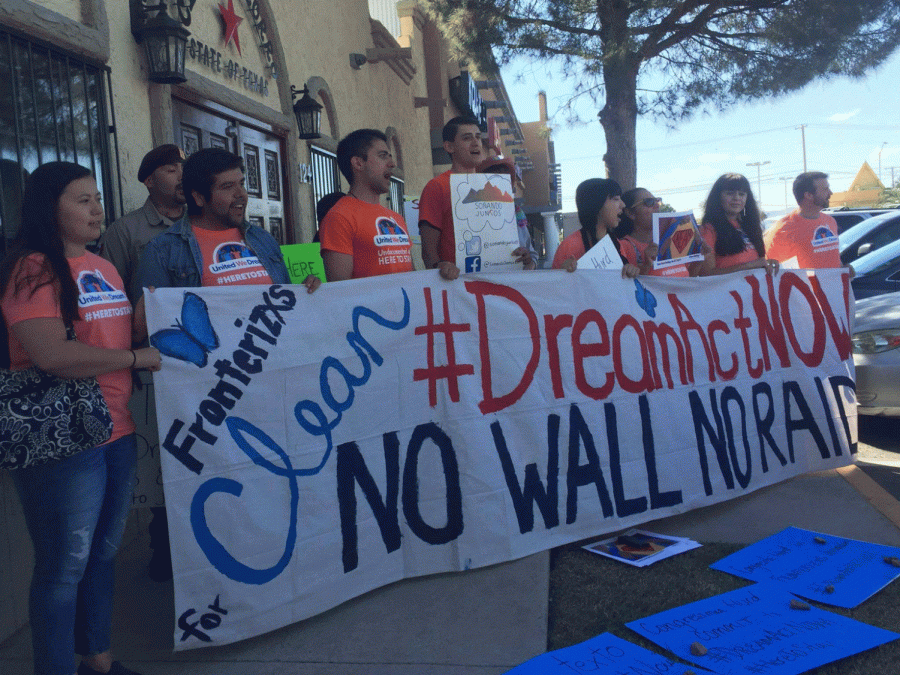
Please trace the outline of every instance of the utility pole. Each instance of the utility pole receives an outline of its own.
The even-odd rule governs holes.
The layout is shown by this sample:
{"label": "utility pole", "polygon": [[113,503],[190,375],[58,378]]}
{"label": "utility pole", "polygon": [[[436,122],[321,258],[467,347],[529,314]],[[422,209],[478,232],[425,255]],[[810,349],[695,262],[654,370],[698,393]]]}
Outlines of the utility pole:
{"label": "utility pole", "polygon": [[883,184],[882,171],[882,165],[881,158],[883,149],[887,144],[886,140],[882,144],[878,154],[878,163],[879,169],[878,174],[878,178]]}
{"label": "utility pole", "polygon": [[806,150],[805,133],[805,129],[806,125],[804,123],[798,127],[801,131],[802,143],[803,167],[803,172],[806,173],[807,171],[807,159]]}
{"label": "utility pole", "polygon": [[761,166],[766,165],[772,163],[769,161],[760,162],[748,163],[747,162],[747,166],[755,166],[757,169],[757,200],[760,206],[762,206],[760,168]]}
{"label": "utility pole", "polygon": [[788,182],[795,180],[791,177],[780,177],[780,180],[784,181],[785,206],[786,211],[789,208],[788,203],[788,192],[787,188]]}

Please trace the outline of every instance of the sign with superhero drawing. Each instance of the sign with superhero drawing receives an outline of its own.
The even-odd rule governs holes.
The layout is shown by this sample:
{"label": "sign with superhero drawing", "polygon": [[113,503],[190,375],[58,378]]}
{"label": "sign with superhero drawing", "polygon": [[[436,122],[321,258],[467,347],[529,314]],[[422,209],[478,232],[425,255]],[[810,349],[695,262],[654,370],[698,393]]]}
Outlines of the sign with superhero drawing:
{"label": "sign with superhero drawing", "polygon": [[730,274],[700,280],[657,277],[622,279],[619,271],[580,269],[571,274],[549,271],[473,274],[448,283],[435,271],[396,274],[328,284],[309,295],[303,286],[270,285],[157,290],[146,295],[151,342],[164,354],[162,370],[154,375],[164,484],[173,554],[176,650],[237,641],[313,616],[372,589],[407,577],[481,567],[734,498],[801,473],[848,465],[856,448],[856,411],[848,311],[852,298],[846,271]]}
{"label": "sign with superhero drawing", "polygon": [[654,239],[658,246],[658,253],[654,265],[654,269],[663,269],[669,267],[704,260],[702,250],[703,242],[694,216],[691,211],[672,213],[653,213],[653,231]]}
{"label": "sign with superhero drawing", "polygon": [[511,254],[519,245],[512,184],[509,175],[476,173],[472,174],[450,174],[450,182],[456,249],[456,266],[464,273],[509,271],[520,268]]}

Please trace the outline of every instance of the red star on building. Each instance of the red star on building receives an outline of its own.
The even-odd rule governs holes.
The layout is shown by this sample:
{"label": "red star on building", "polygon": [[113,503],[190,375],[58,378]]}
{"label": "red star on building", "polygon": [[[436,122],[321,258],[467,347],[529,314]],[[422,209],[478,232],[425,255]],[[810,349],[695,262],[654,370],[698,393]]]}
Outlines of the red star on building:
{"label": "red star on building", "polygon": [[222,4],[218,4],[224,24],[224,33],[225,45],[227,46],[229,42],[233,40],[239,54],[241,54],[241,49],[237,30],[239,25],[244,19],[237,16],[233,6],[233,0],[228,0],[227,8]]}

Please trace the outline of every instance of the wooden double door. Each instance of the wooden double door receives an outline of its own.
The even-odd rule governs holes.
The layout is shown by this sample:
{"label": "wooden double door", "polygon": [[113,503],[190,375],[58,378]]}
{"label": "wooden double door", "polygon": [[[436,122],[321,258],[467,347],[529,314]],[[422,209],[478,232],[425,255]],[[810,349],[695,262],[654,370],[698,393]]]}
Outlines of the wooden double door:
{"label": "wooden double door", "polygon": [[245,161],[245,182],[248,195],[247,219],[268,231],[281,244],[292,243],[292,233],[287,225],[289,213],[286,197],[287,191],[286,174],[284,167],[283,139],[267,130],[264,123],[255,124],[247,119],[218,106],[207,108],[173,98],[173,115],[176,141],[188,156],[202,148],[215,147],[222,148],[240,155]]}

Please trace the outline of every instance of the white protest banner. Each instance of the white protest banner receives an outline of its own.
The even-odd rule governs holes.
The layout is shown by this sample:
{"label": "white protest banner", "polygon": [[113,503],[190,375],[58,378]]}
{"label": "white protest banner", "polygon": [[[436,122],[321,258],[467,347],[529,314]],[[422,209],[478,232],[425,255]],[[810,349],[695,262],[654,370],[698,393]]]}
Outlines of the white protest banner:
{"label": "white protest banner", "polygon": [[578,266],[583,269],[616,269],[621,270],[623,266],[622,258],[612,241],[611,236],[605,236],[578,260]]}
{"label": "white protest banner", "polygon": [[544,271],[473,275],[449,284],[434,270],[327,284],[311,295],[300,285],[160,290],[146,296],[151,338],[167,354],[154,378],[175,577],[175,649],[233,642],[315,615],[372,589],[406,577],[485,566],[743,495],[799,473],[847,465],[855,452],[856,412],[848,319],[849,277],[841,270],[766,275],[760,271],[699,279],[622,279],[619,272],[580,270],[572,274]]}
{"label": "white protest banner", "polygon": [[653,214],[653,230],[655,242],[658,246],[658,253],[654,265],[654,269],[664,269],[669,267],[703,260],[702,247],[702,239],[693,212],[660,213]]}
{"label": "white protest banner", "polygon": [[456,248],[456,265],[463,273],[508,271],[520,268],[511,254],[519,245],[513,190],[509,175],[476,173],[472,174],[450,174],[450,185]]}

